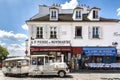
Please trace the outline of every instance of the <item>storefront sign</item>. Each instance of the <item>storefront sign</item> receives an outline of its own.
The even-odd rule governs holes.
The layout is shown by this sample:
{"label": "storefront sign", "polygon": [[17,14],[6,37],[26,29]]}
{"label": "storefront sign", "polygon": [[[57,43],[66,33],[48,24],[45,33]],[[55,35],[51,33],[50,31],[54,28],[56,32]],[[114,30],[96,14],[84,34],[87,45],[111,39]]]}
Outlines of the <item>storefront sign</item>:
{"label": "storefront sign", "polygon": [[31,47],[30,50],[33,51],[71,51],[71,47]]}
{"label": "storefront sign", "polygon": [[68,40],[31,40],[31,46],[70,46],[70,41]]}
{"label": "storefront sign", "polygon": [[120,63],[113,63],[109,64],[105,63],[88,63],[88,66],[91,68],[120,68]]}
{"label": "storefront sign", "polygon": [[99,48],[90,48],[86,47],[88,48],[83,48],[83,52],[84,52],[86,56],[116,56],[117,52],[116,53],[116,48],[111,47],[109,48],[110,47],[102,48],[103,47]]}

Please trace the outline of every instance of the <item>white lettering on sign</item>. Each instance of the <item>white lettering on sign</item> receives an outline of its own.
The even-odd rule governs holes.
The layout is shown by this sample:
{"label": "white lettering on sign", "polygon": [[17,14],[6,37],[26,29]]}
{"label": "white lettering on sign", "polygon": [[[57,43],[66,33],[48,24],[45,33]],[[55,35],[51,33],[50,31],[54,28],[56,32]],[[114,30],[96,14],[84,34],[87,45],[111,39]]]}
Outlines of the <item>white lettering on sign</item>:
{"label": "white lettering on sign", "polygon": [[114,32],[114,36],[120,36],[120,33],[116,32]]}
{"label": "white lettering on sign", "polygon": [[68,40],[31,40],[31,46],[60,46],[61,45],[66,46],[70,46],[70,41]]}

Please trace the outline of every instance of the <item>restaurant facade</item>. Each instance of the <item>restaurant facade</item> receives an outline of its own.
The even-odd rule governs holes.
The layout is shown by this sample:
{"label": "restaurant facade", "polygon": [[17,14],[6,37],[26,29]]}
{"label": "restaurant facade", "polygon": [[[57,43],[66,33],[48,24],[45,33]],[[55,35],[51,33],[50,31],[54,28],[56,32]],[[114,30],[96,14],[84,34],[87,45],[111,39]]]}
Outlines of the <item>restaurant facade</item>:
{"label": "restaurant facade", "polygon": [[[28,51],[28,55],[40,55],[45,54],[55,56],[56,60],[61,61],[59,57],[64,56],[64,62],[66,62],[72,70],[76,70],[76,71],[85,67],[85,62],[94,63],[113,63],[119,60],[118,52],[119,48],[118,49],[119,43],[118,38],[113,34],[116,32],[118,32],[117,29],[119,26],[120,25],[119,20],[115,19],[110,19],[101,17],[99,11],[100,13],[101,9],[96,7],[90,8],[89,6],[83,5],[76,6],[76,8],[72,9],[61,9],[63,8],[59,5],[45,6],[47,5],[40,5],[39,8],[40,9],[38,14],[34,16],[30,19],[26,21],[26,22],[28,26],[28,33],[29,31],[28,39],[26,42],[26,50]],[[118,57],[116,60],[116,56]]]}

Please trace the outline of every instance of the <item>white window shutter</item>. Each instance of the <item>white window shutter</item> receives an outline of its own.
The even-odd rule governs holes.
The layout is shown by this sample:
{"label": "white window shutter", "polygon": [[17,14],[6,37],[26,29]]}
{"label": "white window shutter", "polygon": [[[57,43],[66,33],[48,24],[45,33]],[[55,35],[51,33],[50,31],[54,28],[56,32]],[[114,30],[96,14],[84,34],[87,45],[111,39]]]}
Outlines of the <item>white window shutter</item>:
{"label": "white window shutter", "polygon": [[99,27],[99,31],[100,39],[102,38],[102,34],[103,30],[102,32],[102,27]]}
{"label": "white window shutter", "polygon": [[46,38],[49,39],[50,37],[50,26],[47,26],[46,29]]}
{"label": "white window shutter", "polygon": [[47,31],[45,30],[47,30],[45,25],[43,28],[43,37],[45,40],[47,35],[46,34]]}
{"label": "white window shutter", "polygon": [[89,26],[88,29],[88,38],[91,39],[92,39],[92,27]]}
{"label": "white window shutter", "polygon": [[77,26],[73,27],[73,33],[74,31],[73,36],[75,39],[76,35],[75,37],[76,31],[76,27]]}
{"label": "white window shutter", "polygon": [[33,38],[33,26],[31,26],[30,31],[30,37]]}
{"label": "white window shutter", "polygon": [[37,31],[36,28],[37,30],[36,26],[33,26],[33,37],[35,40],[37,32],[36,34]]}
{"label": "white window shutter", "polygon": [[35,26],[32,26],[31,29],[31,38],[34,39],[35,38],[34,33],[35,31],[34,30]]}
{"label": "white window shutter", "polygon": [[61,29],[58,25],[57,30],[57,39],[60,39],[61,32],[60,28]]}

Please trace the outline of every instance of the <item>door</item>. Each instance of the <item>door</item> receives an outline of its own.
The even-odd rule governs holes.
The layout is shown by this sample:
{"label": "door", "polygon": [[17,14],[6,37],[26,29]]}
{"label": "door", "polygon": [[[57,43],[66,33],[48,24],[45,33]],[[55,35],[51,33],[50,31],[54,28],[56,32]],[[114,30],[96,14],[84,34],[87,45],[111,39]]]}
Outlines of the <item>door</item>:
{"label": "door", "polygon": [[40,72],[43,73],[45,60],[44,57],[37,57],[37,67],[38,67]]}
{"label": "door", "polygon": [[45,57],[45,58],[44,71],[45,74],[51,74],[54,70],[54,64],[52,60],[48,60],[50,59],[47,57]]}

